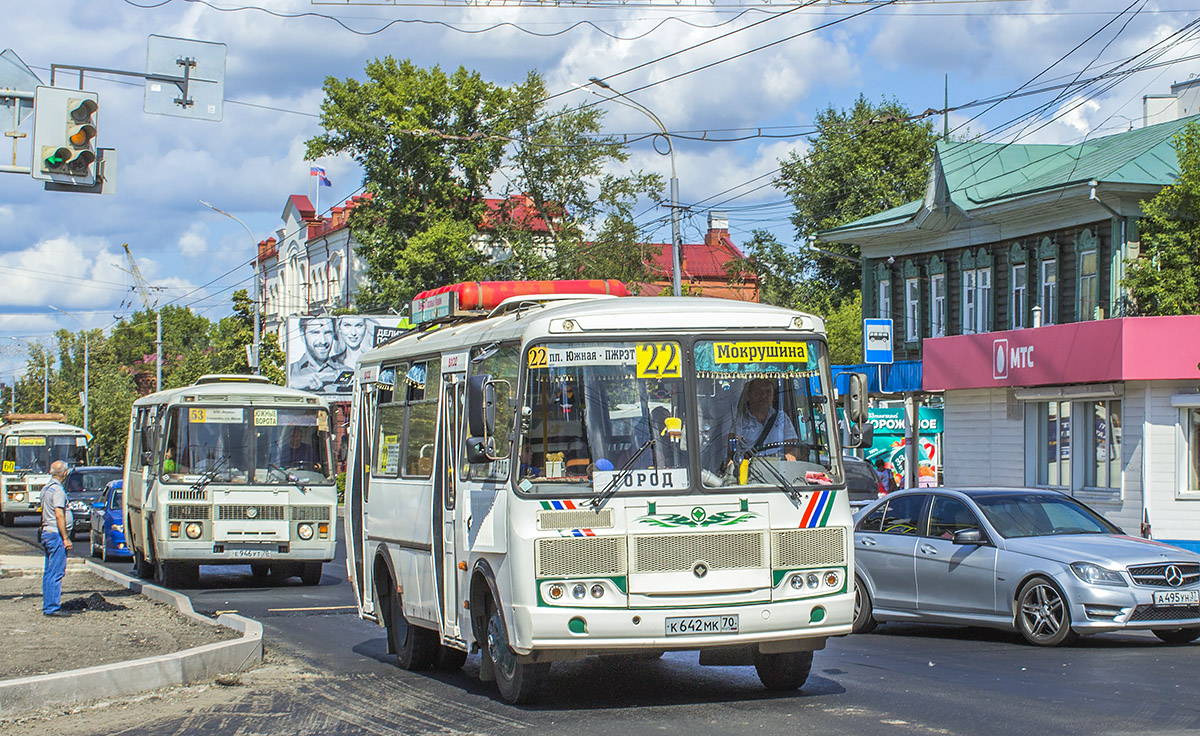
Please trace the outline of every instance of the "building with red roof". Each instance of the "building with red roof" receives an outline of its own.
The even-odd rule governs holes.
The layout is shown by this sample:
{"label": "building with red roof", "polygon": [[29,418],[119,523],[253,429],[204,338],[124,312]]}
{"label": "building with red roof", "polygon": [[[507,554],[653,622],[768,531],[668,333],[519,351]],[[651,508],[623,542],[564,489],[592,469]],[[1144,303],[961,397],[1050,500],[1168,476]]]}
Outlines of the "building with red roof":
{"label": "building with red roof", "polygon": [[[703,243],[681,243],[681,282],[685,293],[745,301],[758,301],[758,279],[755,273],[746,273],[731,277],[738,270],[731,265],[746,261],[746,256],[731,240],[728,229],[728,218],[725,212],[709,212],[708,227]],[[672,244],[650,244],[649,250],[653,255],[647,265],[656,278],[653,282],[642,285],[641,294],[654,295],[672,290]]]}

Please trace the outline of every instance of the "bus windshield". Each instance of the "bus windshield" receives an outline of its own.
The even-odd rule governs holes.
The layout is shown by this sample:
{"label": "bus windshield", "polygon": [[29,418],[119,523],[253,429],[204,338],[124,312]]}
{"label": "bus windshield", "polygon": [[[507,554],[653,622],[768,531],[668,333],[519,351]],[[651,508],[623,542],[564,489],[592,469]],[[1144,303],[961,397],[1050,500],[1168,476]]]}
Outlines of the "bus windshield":
{"label": "bus windshield", "polygon": [[680,366],[682,349],[679,342],[605,342],[601,343],[556,343],[531,346],[526,357],[529,374],[524,400],[518,486],[525,493],[544,485],[559,492],[569,485],[593,487],[598,492],[615,483],[620,491],[686,491],[689,485],[688,468],[687,403]]}
{"label": "bus windshield", "polygon": [[86,441],[83,437],[62,435],[35,436],[23,435],[17,437],[9,436],[6,441],[3,466],[4,472],[37,473],[48,473],[50,465],[53,461],[61,460],[72,466],[86,461]]}
{"label": "bus windshield", "polygon": [[825,380],[829,371],[820,369],[827,360],[822,342],[740,339],[696,341],[694,351],[701,436],[699,440],[703,483],[706,487],[826,485],[840,483],[840,467],[831,446],[831,435],[835,424],[830,387]]}
{"label": "bus windshield", "polygon": [[325,408],[186,407],[175,407],[169,412],[166,444],[161,464],[163,480],[181,482],[187,477],[208,474],[216,481],[237,484],[332,483],[329,453],[329,416]]}

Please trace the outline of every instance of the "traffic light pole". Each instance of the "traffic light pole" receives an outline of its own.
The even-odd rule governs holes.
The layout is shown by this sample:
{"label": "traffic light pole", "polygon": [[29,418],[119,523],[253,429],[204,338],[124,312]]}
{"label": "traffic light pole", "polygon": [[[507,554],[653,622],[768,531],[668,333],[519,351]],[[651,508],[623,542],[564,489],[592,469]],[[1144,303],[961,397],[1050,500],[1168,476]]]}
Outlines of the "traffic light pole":
{"label": "traffic light pole", "polygon": [[189,84],[191,80],[191,73],[196,64],[195,58],[180,58],[175,62],[183,68],[184,76],[176,76],[119,70],[104,68],[57,64],[51,64],[51,79],[50,86],[55,86],[56,72],[61,69],[66,70],[79,71],[79,89],[83,89],[85,72],[101,73],[111,75],[131,76],[151,81],[157,81],[175,84],[180,90],[181,96],[173,101],[184,108],[194,105],[194,100],[189,97]]}

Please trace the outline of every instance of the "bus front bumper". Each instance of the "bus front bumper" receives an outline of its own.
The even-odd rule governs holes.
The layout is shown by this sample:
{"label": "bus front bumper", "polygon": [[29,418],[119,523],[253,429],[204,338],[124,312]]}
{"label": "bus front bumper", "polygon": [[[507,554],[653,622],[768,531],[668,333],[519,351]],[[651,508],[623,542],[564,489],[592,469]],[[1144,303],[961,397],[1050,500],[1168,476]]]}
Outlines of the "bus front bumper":
{"label": "bus front bumper", "polygon": [[210,541],[193,541],[169,540],[161,545],[166,559],[207,564],[245,564],[275,561],[331,561],[335,555],[335,542],[323,540],[319,543],[292,542],[288,543],[214,543]]}
{"label": "bus front bumper", "polygon": [[[754,644],[758,646],[851,634],[854,595],[850,592],[821,598],[721,607],[666,609],[644,609],[548,606],[514,606],[509,625],[513,627],[510,637],[515,653],[522,655],[538,650],[570,650],[597,653],[625,650],[690,650]],[[692,628],[728,628],[730,619],[735,617],[737,630],[706,633],[667,633]]]}

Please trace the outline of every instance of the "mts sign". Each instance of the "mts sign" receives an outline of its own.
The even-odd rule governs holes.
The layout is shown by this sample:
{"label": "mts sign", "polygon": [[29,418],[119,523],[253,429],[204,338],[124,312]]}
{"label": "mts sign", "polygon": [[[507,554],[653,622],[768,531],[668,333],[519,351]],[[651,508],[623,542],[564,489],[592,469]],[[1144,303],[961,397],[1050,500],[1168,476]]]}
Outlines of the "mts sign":
{"label": "mts sign", "polygon": [[1008,338],[994,340],[992,349],[993,357],[993,379],[1008,379],[1010,369],[1029,368],[1034,368],[1034,349],[1033,345],[1023,346],[1010,346]]}

